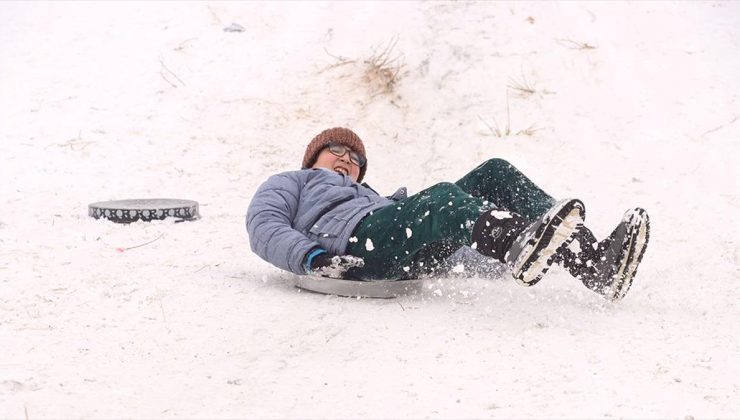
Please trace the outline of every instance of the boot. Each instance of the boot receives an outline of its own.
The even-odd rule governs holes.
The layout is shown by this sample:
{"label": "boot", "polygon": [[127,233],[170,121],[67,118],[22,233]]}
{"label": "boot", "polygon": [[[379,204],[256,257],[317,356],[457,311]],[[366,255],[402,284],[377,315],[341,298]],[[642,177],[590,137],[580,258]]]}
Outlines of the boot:
{"label": "boot", "polygon": [[514,213],[496,210],[483,213],[474,224],[472,236],[472,247],[482,254],[492,257],[507,264],[511,269],[512,275],[521,285],[531,286],[539,282],[556,258],[556,251],[566,248],[573,239],[572,235],[577,225],[582,225],[586,208],[580,200],[571,199],[558,202],[548,212],[532,223],[527,223],[523,217]]}
{"label": "boot", "polygon": [[575,252],[567,248],[561,249],[558,253],[558,262],[575,277],[581,280],[586,287],[604,296],[607,300],[614,301],[621,300],[627,293],[632,283],[638,267],[646,250],[649,239],[649,218],[646,211],[640,208],[636,208],[626,212],[621,221],[612,233],[605,239],[599,242],[590,230],[584,226],[579,226],[574,236],[580,247],[580,252]]}

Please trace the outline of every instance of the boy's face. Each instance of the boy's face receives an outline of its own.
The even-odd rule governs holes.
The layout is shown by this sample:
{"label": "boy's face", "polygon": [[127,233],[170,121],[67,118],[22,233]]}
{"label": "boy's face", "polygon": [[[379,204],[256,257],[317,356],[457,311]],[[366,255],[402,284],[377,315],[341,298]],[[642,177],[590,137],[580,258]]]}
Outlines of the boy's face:
{"label": "boy's face", "polygon": [[315,163],[311,168],[324,168],[329,169],[341,174],[349,176],[356,182],[360,173],[360,167],[352,162],[350,159],[350,153],[348,152],[341,156],[337,156],[330,151],[328,147],[325,147],[320,153]]}

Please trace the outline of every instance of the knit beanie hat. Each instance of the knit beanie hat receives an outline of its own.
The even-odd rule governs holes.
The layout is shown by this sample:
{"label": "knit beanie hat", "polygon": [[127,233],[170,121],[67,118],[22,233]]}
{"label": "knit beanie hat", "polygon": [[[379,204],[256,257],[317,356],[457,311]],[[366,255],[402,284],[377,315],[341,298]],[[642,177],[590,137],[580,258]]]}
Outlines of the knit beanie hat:
{"label": "knit beanie hat", "polygon": [[[312,139],[308,145],[305,152],[302,164],[303,169],[312,167],[315,163],[321,150],[327,146],[330,142],[341,144],[366,157],[365,149],[362,141],[358,135],[349,129],[341,127],[335,127],[323,131]],[[357,182],[361,182],[366,172],[367,166],[367,161],[364,166],[360,168],[360,172],[358,177]]]}

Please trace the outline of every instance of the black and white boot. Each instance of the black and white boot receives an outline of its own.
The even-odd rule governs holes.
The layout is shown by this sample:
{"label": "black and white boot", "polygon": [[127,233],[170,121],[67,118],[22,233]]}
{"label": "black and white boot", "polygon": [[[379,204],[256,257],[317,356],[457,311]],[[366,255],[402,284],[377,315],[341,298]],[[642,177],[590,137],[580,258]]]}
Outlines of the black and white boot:
{"label": "black and white boot", "polygon": [[585,207],[581,201],[576,199],[568,199],[556,203],[548,212],[532,223],[527,223],[523,217],[514,213],[496,210],[483,213],[474,224],[472,237],[473,245],[481,254],[493,257],[509,265],[513,276],[521,285],[531,286],[540,281],[558,255],[558,251],[566,248],[573,239],[573,234],[577,226],[582,225],[585,214]]}
{"label": "black and white boot", "polygon": [[558,252],[559,263],[568,270],[575,277],[580,279],[586,287],[604,296],[607,300],[614,301],[622,300],[631,286],[648,244],[649,238],[649,218],[647,212],[639,207],[626,212],[621,221],[612,233],[605,239],[599,242],[590,230],[584,226],[579,226],[575,234],[575,242],[581,247],[578,252],[565,248]]}

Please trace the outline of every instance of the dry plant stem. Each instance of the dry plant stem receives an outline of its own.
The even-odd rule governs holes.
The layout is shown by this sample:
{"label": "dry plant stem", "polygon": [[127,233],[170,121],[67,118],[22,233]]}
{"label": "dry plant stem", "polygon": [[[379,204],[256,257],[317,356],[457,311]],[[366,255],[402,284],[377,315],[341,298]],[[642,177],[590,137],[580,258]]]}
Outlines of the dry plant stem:
{"label": "dry plant stem", "polygon": [[493,117],[495,128],[496,129],[495,132],[496,136],[501,137],[509,136],[510,132],[508,129],[504,132],[501,131],[495,117]]}
{"label": "dry plant stem", "polygon": [[160,299],[158,299],[160,308],[164,323],[167,324],[167,320],[163,306],[162,300]]}
{"label": "dry plant stem", "polygon": [[540,96],[550,94],[554,94],[555,92],[544,89],[537,89],[536,83],[531,83],[522,72],[520,78],[513,77],[509,79],[509,83],[507,87],[514,91],[518,92],[518,96],[523,98],[527,98],[534,94],[538,94]]}
{"label": "dry plant stem", "polygon": [[533,85],[532,85],[527,81],[526,77],[522,75],[521,79],[519,80],[515,78],[511,78],[507,87],[516,91],[520,92],[522,97],[527,97],[535,93],[536,91]]}
{"label": "dry plant stem", "polygon": [[531,136],[542,129],[536,126],[536,124],[531,124],[527,129],[518,131],[516,134],[517,136],[522,135]]}
{"label": "dry plant stem", "polygon": [[493,134],[498,137],[504,137],[508,135],[509,134],[509,130],[507,129],[504,133],[500,128],[495,117],[492,117],[495,128],[493,131]]}
{"label": "dry plant stem", "polygon": [[80,130],[77,137],[69,140],[64,143],[54,144],[47,145],[44,149],[45,150],[52,146],[56,146],[61,148],[68,147],[73,151],[82,151],[90,145],[96,143],[92,141],[83,141],[81,137],[81,130]]}
{"label": "dry plant stem", "polygon": [[573,49],[581,50],[588,49],[596,49],[596,46],[593,46],[587,43],[580,42],[569,39],[557,39],[556,41],[566,48]]}
{"label": "dry plant stem", "polygon": [[182,51],[186,46],[185,44],[189,42],[198,39],[196,38],[188,38],[180,43],[177,47],[173,48],[173,50],[178,51]]}
{"label": "dry plant stem", "polygon": [[168,80],[162,71],[160,71],[160,75],[163,79],[164,80],[174,88],[177,88],[178,86],[170,81],[171,80]]}
{"label": "dry plant stem", "polygon": [[503,133],[499,126],[495,117],[492,117],[494,123],[495,129],[496,130],[492,132],[498,137],[504,137],[509,135],[511,131],[510,128],[510,116],[509,97],[507,89],[506,102],[506,106],[507,124],[506,129]]}
{"label": "dry plant stem", "polygon": [[731,125],[738,121],[740,118],[740,116],[735,116],[732,120],[727,123],[721,125],[707,131],[700,135],[703,137],[714,132],[718,131],[723,128],[729,125]]}
{"label": "dry plant stem", "polygon": [[507,118],[506,135],[509,135],[511,131],[510,129],[511,125],[510,120],[510,113],[509,96],[508,91],[507,89],[506,102]]}
{"label": "dry plant stem", "polygon": [[[507,91],[506,112],[507,122],[505,130],[501,130],[495,117],[492,117],[494,127],[492,127],[478,114],[478,118],[491,132],[495,137],[505,137],[512,134],[511,123],[509,100],[508,89]],[[518,136],[522,135],[531,136],[542,129],[536,126],[536,124],[531,124],[530,126],[523,130],[518,131],[513,135]]]}
{"label": "dry plant stem", "polygon": [[194,272],[195,273],[197,273],[203,270],[203,269],[208,268],[210,269],[212,267],[209,265],[205,265],[203,266]]}
{"label": "dry plant stem", "polygon": [[478,116],[479,120],[491,131],[491,133],[497,136],[498,136],[498,134],[496,130],[492,127],[479,115]]}
{"label": "dry plant stem", "polygon": [[130,247],[122,248],[120,249],[127,250],[133,249],[137,248],[142,247],[146,245],[150,244],[158,240],[164,236],[164,233],[162,233],[156,238],[145,243],[138,245],[137,245]]}
{"label": "dry plant stem", "polygon": [[[373,49],[372,55],[361,61],[340,56],[334,55],[324,48],[325,53],[337,61],[317,71],[319,74],[349,64],[356,64],[361,63],[364,67],[362,74],[362,80],[368,89],[368,98],[372,99],[380,95],[388,95],[392,94],[405,64],[401,61],[403,57],[402,53],[395,56],[393,52],[399,40],[399,36],[395,35],[380,52],[377,47]],[[392,96],[388,99],[392,105],[401,108],[396,101],[401,98]],[[352,77],[351,73],[338,75],[338,78],[343,78]]]}
{"label": "dry plant stem", "polygon": [[330,53],[325,47],[324,49],[325,53],[339,62],[326,67],[320,70],[319,73],[321,73],[327,70],[342,66],[347,64],[351,64],[356,62],[356,60],[350,60],[344,57],[338,56],[335,55]]}
{"label": "dry plant stem", "polygon": [[[399,56],[392,59],[390,57],[392,52],[397,44],[399,39],[398,34],[391,39],[386,47],[382,53],[378,55],[373,54],[369,60],[369,64],[379,67],[386,67],[398,60]],[[368,63],[367,59],[365,63]]]}
{"label": "dry plant stem", "polygon": [[380,54],[374,54],[363,62],[369,66],[365,72],[365,78],[368,83],[376,82],[380,85],[379,89],[371,94],[371,98],[381,94],[385,94],[393,92],[394,86],[398,79],[398,76],[404,64],[399,62],[402,56],[400,55],[393,57],[392,53],[400,37],[395,36]]}
{"label": "dry plant stem", "polygon": [[[164,62],[162,58],[159,59],[160,63],[162,67],[165,71],[173,76],[184,86],[186,86],[185,82],[176,74],[167,67]],[[169,83],[175,87],[177,87],[165,77],[163,72],[160,71],[160,75]]]}

